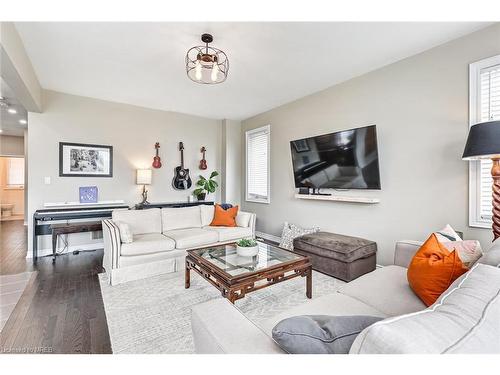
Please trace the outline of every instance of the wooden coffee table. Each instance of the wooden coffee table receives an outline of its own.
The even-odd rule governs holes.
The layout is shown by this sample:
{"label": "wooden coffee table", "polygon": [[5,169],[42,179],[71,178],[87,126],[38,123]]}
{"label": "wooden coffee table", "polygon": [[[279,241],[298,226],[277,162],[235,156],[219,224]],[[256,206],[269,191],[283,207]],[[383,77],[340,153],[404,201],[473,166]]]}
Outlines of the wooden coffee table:
{"label": "wooden coffee table", "polygon": [[226,298],[232,303],[244,297],[248,293],[300,276],[306,278],[306,298],[312,298],[312,266],[309,258],[275,246],[259,242],[259,254],[253,257],[244,257],[236,255],[236,248],[235,244],[189,250],[185,262],[185,288],[190,288],[190,273],[192,269],[221,291],[222,296]]}

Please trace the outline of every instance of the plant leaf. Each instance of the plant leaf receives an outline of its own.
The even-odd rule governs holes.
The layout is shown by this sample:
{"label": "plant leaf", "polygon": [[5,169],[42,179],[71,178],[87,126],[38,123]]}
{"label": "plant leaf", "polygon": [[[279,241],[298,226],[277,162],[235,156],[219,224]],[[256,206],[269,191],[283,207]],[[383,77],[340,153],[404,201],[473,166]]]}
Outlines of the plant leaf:
{"label": "plant leaf", "polygon": [[210,180],[211,179],[219,175],[220,174],[216,171],[213,171],[210,176]]}

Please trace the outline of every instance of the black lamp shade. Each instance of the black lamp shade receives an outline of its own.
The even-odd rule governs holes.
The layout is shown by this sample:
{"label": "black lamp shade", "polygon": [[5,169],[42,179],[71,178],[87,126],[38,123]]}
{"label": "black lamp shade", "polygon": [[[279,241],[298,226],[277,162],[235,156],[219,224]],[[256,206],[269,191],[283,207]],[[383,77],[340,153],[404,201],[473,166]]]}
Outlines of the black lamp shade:
{"label": "black lamp shade", "polygon": [[500,121],[491,121],[473,125],[470,129],[467,141],[462,158],[465,160],[484,159],[500,157]]}

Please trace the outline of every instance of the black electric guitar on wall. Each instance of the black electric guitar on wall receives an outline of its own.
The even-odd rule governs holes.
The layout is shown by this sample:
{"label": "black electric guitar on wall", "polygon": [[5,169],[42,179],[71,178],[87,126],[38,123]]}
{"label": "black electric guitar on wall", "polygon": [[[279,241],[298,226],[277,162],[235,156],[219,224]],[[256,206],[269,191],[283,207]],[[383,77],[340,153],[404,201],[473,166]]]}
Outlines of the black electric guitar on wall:
{"label": "black electric guitar on wall", "polygon": [[172,183],[174,188],[180,190],[185,190],[191,187],[192,183],[191,179],[189,175],[189,169],[185,169],[184,166],[183,150],[184,150],[183,142],[179,142],[179,150],[181,154],[181,165],[175,168],[175,176]]}

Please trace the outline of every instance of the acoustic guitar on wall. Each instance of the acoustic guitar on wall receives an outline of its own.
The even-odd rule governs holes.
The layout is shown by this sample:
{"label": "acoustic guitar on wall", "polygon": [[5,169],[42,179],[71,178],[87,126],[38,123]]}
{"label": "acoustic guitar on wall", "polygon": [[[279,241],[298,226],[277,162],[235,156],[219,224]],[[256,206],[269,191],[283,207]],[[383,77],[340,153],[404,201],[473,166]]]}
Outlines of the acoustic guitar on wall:
{"label": "acoustic guitar on wall", "polygon": [[206,149],[204,146],[201,148],[201,152],[203,155],[201,162],[200,160],[199,169],[202,170],[206,170],[207,168],[207,162],[205,157]]}
{"label": "acoustic guitar on wall", "polygon": [[159,156],[159,150],[160,146],[159,142],[156,142],[155,145],[156,152],[156,156],[154,157],[153,162],[152,164],[153,168],[161,168],[162,165],[161,160]]}
{"label": "acoustic guitar on wall", "polygon": [[184,162],[183,151],[184,149],[183,142],[179,142],[179,150],[181,154],[181,165],[175,168],[175,176],[172,183],[174,188],[180,190],[184,190],[188,189],[192,186],[192,182],[189,173],[189,169],[184,168]]}

